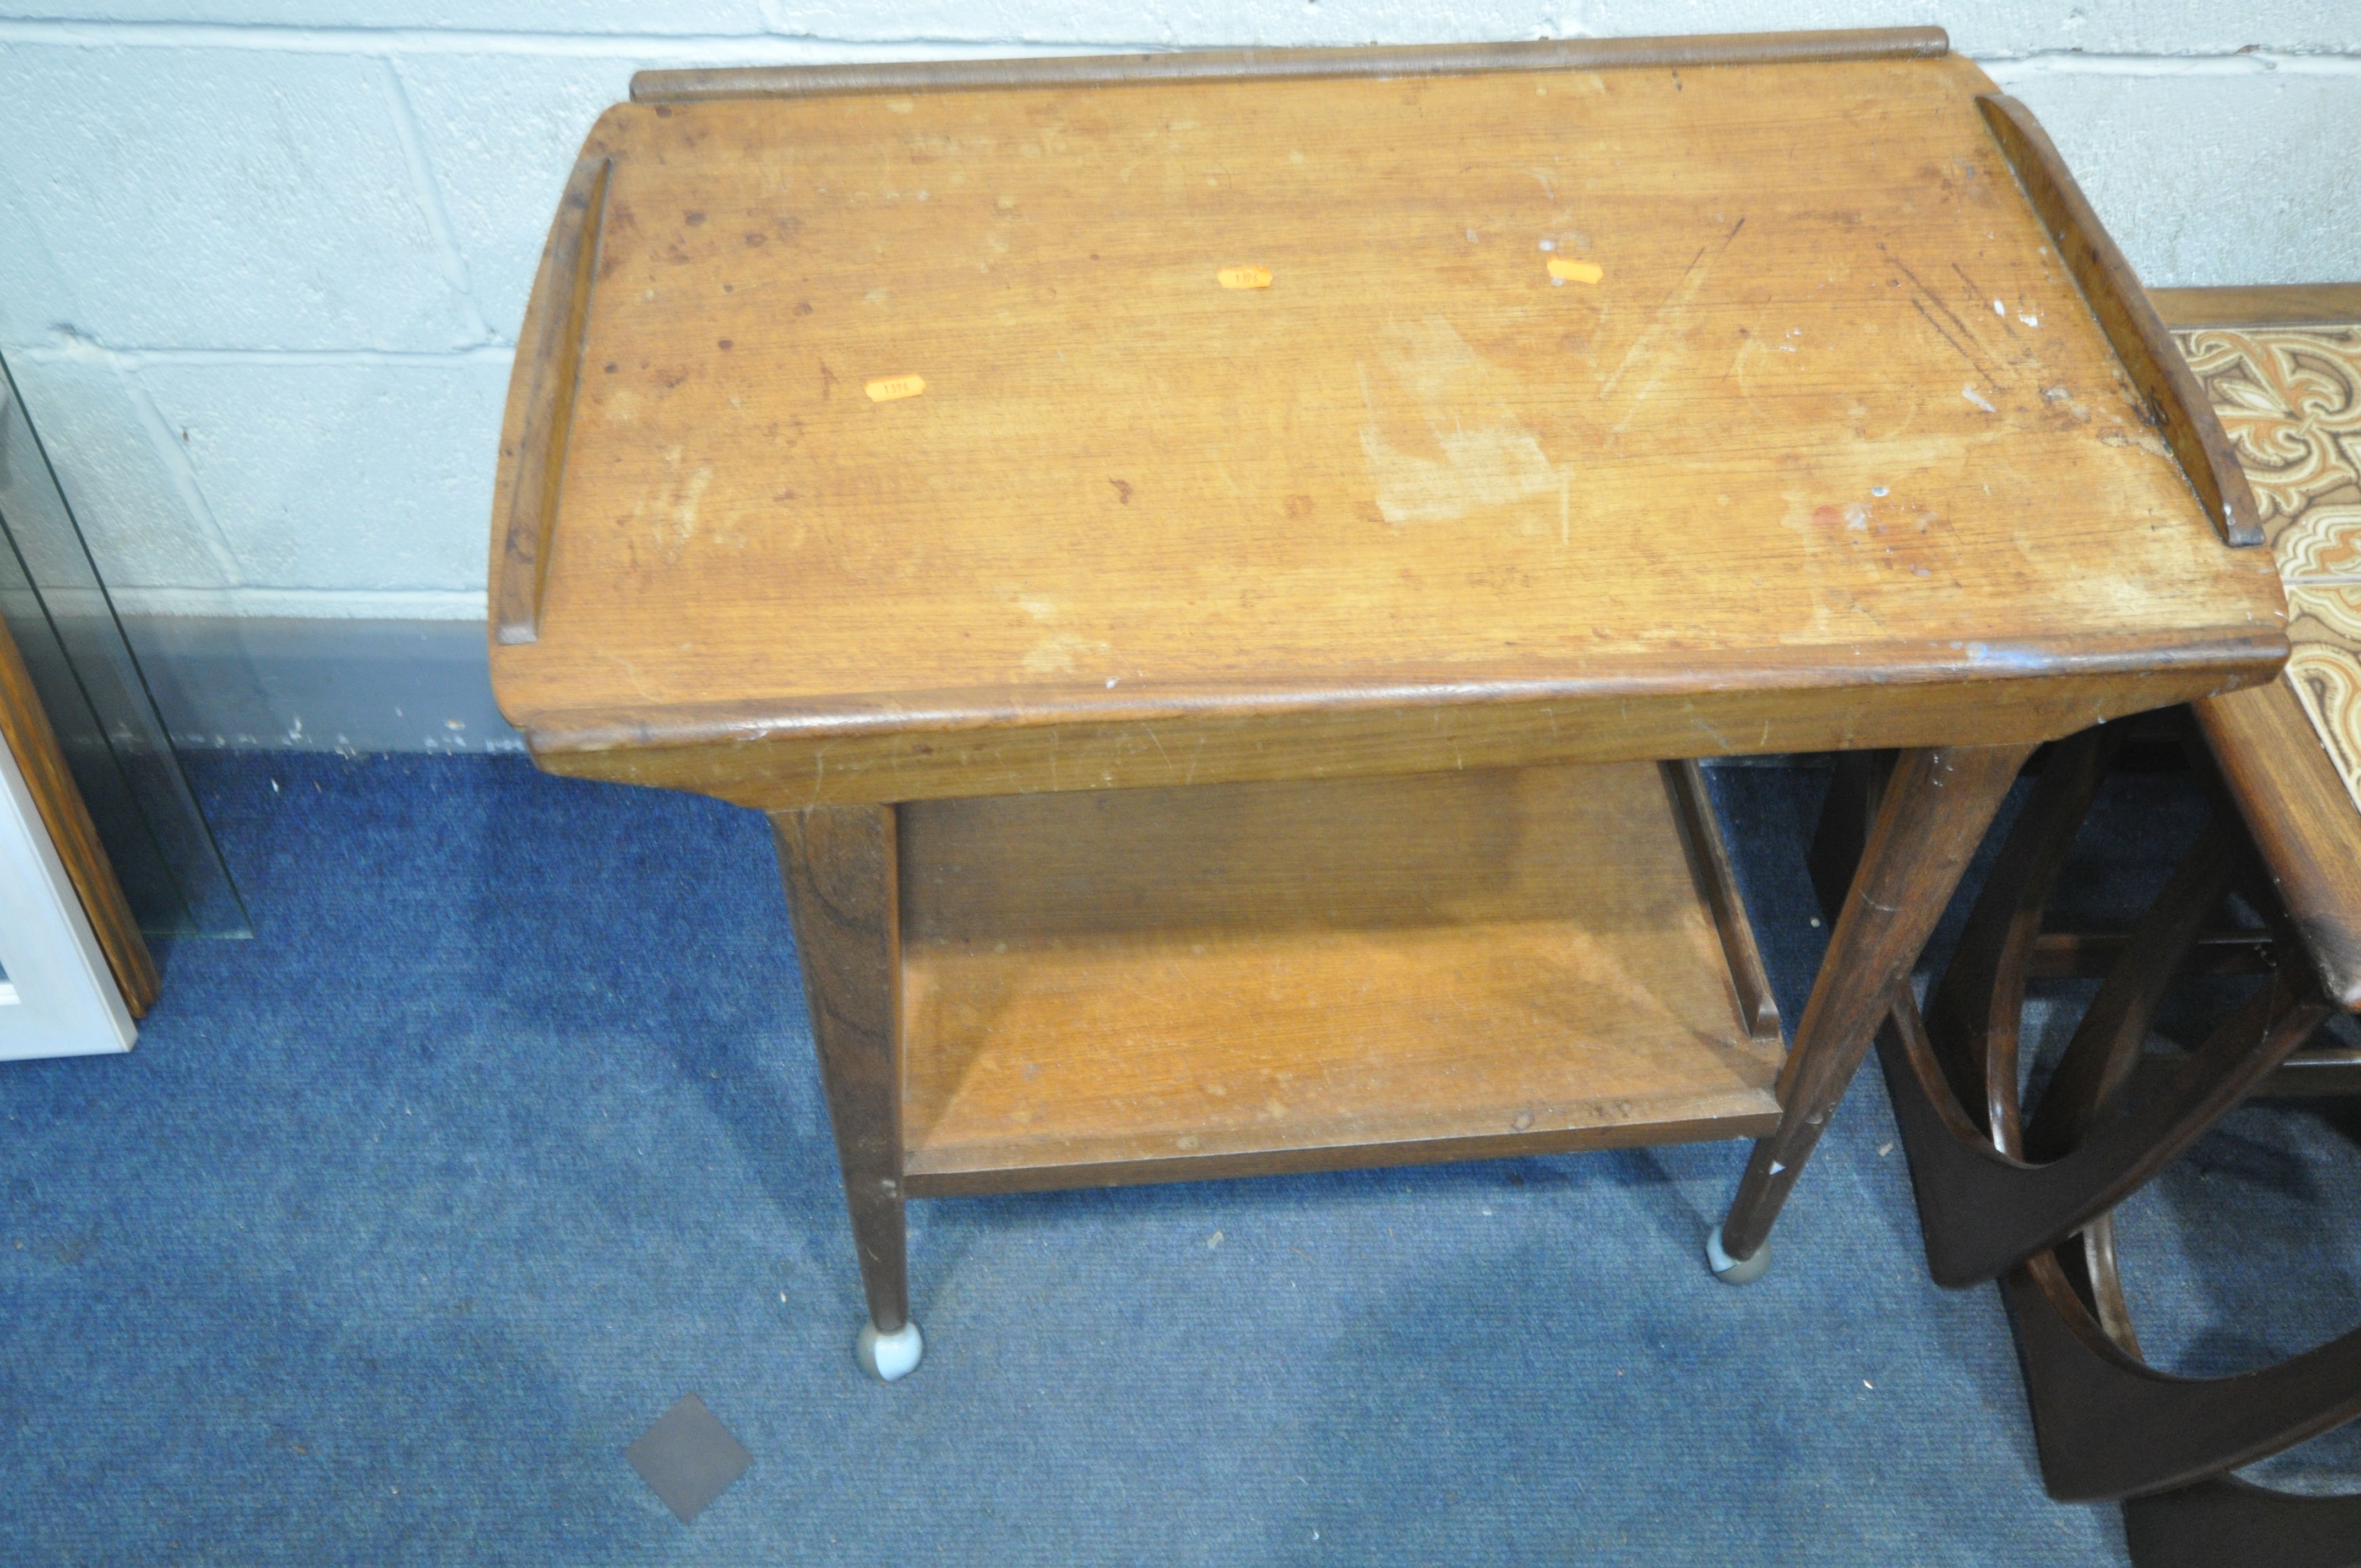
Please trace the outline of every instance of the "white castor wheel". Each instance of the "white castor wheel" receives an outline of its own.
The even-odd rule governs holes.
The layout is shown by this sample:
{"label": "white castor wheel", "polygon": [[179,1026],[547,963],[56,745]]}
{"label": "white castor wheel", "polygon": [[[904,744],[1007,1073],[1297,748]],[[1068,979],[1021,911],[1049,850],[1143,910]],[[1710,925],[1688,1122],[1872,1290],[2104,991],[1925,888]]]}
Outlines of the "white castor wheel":
{"label": "white castor wheel", "polygon": [[897,1332],[882,1335],[873,1323],[863,1323],[856,1341],[856,1360],[864,1370],[885,1383],[896,1382],[916,1369],[921,1361],[925,1345],[916,1321],[907,1321]]}
{"label": "white castor wheel", "polygon": [[1711,1270],[1719,1279],[1729,1285],[1740,1286],[1751,1283],[1759,1278],[1767,1271],[1771,1261],[1771,1247],[1767,1240],[1752,1255],[1742,1260],[1733,1259],[1723,1251],[1721,1227],[1718,1224],[1706,1242],[1706,1255]]}

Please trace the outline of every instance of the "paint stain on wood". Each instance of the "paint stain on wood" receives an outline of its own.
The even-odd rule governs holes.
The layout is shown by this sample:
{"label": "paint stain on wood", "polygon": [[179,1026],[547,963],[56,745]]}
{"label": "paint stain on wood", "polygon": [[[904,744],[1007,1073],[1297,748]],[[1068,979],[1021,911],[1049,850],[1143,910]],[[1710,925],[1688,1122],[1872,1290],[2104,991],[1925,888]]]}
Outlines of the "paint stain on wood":
{"label": "paint stain on wood", "polygon": [[1386,328],[1381,337],[1375,367],[1361,365],[1364,400],[1371,419],[1361,430],[1361,444],[1376,490],[1376,503],[1386,522],[1396,526],[1461,519],[1478,508],[1502,507],[1540,497],[1561,498],[1567,483],[1532,433],[1504,411],[1484,424],[1467,423],[1466,411],[1500,408],[1504,400],[1486,394],[1490,377],[1481,359],[1447,320],[1431,317]]}

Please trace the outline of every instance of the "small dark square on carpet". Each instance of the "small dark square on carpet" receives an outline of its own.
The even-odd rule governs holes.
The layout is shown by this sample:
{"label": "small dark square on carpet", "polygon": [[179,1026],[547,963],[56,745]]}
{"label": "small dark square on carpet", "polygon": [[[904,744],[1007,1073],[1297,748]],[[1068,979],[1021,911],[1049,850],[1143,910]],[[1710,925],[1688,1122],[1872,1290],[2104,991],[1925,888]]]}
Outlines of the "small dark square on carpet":
{"label": "small dark square on carpet", "polygon": [[625,1459],[683,1523],[689,1523],[750,1466],[752,1457],[697,1395],[684,1395],[625,1451]]}

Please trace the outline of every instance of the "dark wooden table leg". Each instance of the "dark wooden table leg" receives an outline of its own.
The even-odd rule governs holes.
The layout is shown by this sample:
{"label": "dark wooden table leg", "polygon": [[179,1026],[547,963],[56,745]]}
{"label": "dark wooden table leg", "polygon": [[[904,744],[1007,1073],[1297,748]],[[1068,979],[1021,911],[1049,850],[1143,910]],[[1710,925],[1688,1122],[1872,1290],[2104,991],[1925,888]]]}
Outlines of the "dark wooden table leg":
{"label": "dark wooden table leg", "polygon": [[2012,1156],[2020,1122],[2021,1026],[2029,966],[2052,894],[2103,780],[2125,725],[2093,727],[2054,746],[1967,919],[1958,948],[1929,992],[1924,1028],[1944,1048],[1938,1051],[1961,1104]]}
{"label": "dark wooden table leg", "polygon": [[1728,1216],[1708,1242],[1708,1255],[1718,1275],[1736,1284],[1756,1277],[1768,1262],[1763,1249],[1781,1207],[1865,1055],[1896,986],[1904,983],[2031,748],[2021,746],[1919,749],[1901,753],[1883,789],[1864,850],[1780,1080],[1781,1124],[1757,1143]]}
{"label": "dark wooden table leg", "polygon": [[894,807],[863,806],[778,812],[771,815],[791,909],[802,975],[870,1315],[855,1348],[863,1367],[889,1382],[916,1368],[924,1346],[908,1308],[902,1170],[897,834]]}

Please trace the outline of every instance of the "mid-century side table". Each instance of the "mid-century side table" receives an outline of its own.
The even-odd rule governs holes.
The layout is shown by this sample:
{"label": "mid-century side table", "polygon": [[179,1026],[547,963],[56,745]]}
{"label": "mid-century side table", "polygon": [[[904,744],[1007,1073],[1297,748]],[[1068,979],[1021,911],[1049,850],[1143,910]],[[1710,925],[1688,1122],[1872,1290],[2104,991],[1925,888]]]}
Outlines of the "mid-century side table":
{"label": "mid-century side table", "polygon": [[[1933,30],[647,74],[593,128],[559,208],[516,360],[493,517],[491,666],[501,706],[553,772],[705,792],[772,816],[869,1304],[860,1358],[889,1379],[918,1360],[905,1276],[905,1199],[1743,1136],[1760,1140],[1709,1260],[1732,1280],[1761,1269],[1769,1226],[2021,762],[2034,745],[2099,721],[2268,679],[2288,656],[2282,594],[2218,426],[2038,127]],[[1860,748],[1902,749],[1855,884],[1787,1053],[1693,758]]]}

